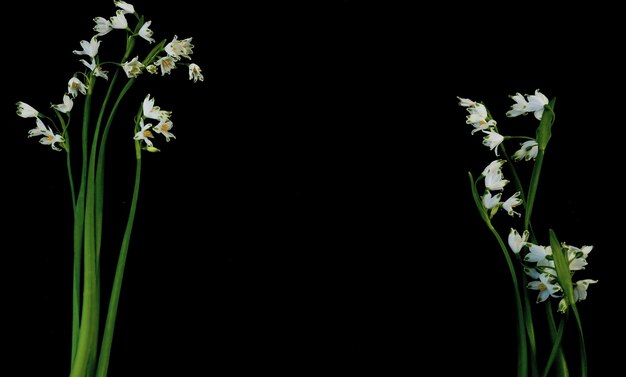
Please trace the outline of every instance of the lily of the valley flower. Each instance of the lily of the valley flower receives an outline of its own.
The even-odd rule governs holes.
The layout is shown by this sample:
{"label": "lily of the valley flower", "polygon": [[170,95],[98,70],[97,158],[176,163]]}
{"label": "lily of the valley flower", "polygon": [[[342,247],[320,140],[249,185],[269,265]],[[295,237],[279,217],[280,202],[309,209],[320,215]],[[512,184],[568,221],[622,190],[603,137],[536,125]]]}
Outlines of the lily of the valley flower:
{"label": "lily of the valley flower", "polygon": [[507,117],[516,117],[520,115],[525,114],[527,113],[528,103],[524,96],[519,93],[514,94],[516,95],[510,97],[516,102],[515,104],[511,106],[511,110],[509,110],[506,114]]}
{"label": "lily of the valley flower", "polygon": [[17,115],[23,118],[28,118],[37,117],[39,116],[39,112],[31,106],[23,102],[20,101],[16,103],[17,107],[17,112],[16,110]]}
{"label": "lily of the valley flower", "polygon": [[135,57],[135,58],[122,64],[122,68],[123,68],[128,78],[137,78],[139,74],[141,74],[144,67],[144,65],[138,60],[138,56]]}
{"label": "lily of the valley flower", "polygon": [[483,145],[487,146],[491,149],[489,150],[494,150],[494,151],[497,157],[498,153],[497,147],[501,144],[504,139],[504,136],[503,136],[498,133],[494,131],[482,131],[488,135],[483,138]]}
{"label": "lily of the valley flower", "polygon": [[503,190],[504,186],[511,181],[504,179],[502,173],[499,171],[495,172],[491,172],[485,176],[485,185],[488,190],[494,191],[498,191]]}
{"label": "lily of the valley flower", "polygon": [[189,66],[189,80],[193,79],[194,83],[198,81],[198,80],[203,82],[204,78],[201,72],[201,68],[196,64],[192,62]]}
{"label": "lily of the valley flower", "polygon": [[160,67],[161,69],[162,76],[166,74],[170,74],[171,70],[175,68],[176,68],[176,61],[173,57],[169,56],[165,56],[157,60],[154,64]]}
{"label": "lily of the valley flower", "polygon": [[140,120],[140,125],[141,129],[134,136],[134,140],[143,140],[146,144],[149,147],[153,147],[153,144],[150,138],[154,138],[154,136],[151,131],[152,126],[153,127],[151,123],[144,124],[143,120],[144,119]]}
{"label": "lily of the valley flower", "polygon": [[538,143],[534,140],[529,140],[521,144],[520,149],[514,153],[513,158],[515,161],[519,161],[523,159],[526,161],[536,158],[538,153]]}
{"label": "lily of the valley flower", "polygon": [[79,55],[86,55],[93,59],[98,53],[100,43],[101,42],[96,39],[96,36],[93,36],[89,42],[82,40],[81,39],[80,44],[83,49],[82,51],[74,50],[73,53]]}
{"label": "lily of the valley flower", "polygon": [[148,21],[143,24],[138,33],[138,35],[150,43],[150,44],[155,42],[155,38],[152,38],[153,32],[149,27],[151,25],[151,21]]}
{"label": "lily of the valley flower", "polygon": [[65,94],[64,93],[63,99],[63,103],[61,104],[56,104],[52,105],[52,108],[56,109],[58,111],[65,113],[67,113],[71,111],[73,107],[73,102],[69,95]]}
{"label": "lily of the valley flower", "polygon": [[178,61],[181,56],[191,60],[190,56],[193,52],[194,45],[191,44],[192,38],[188,38],[183,40],[178,40],[177,36],[174,36],[173,40],[166,45],[165,50],[167,54],[171,56]]}
{"label": "lily of the valley flower", "polygon": [[552,254],[551,246],[546,246],[546,247],[529,243],[528,242],[529,249],[529,253],[525,256],[524,260],[527,262],[539,262],[545,260],[547,256]]}
{"label": "lily of the valley flower", "polygon": [[69,80],[68,85],[68,93],[75,99],[79,91],[82,95],[86,95],[86,90],[87,92],[88,87],[84,84],[77,78],[73,77]]}
{"label": "lily of the valley flower", "polygon": [[522,203],[522,201],[519,197],[521,193],[517,192],[514,194],[502,204],[502,208],[507,211],[507,213],[511,216],[517,215],[520,216],[522,215],[518,212],[516,212],[512,209]]}
{"label": "lily of the valley flower", "polygon": [[538,303],[546,300],[549,296],[556,297],[561,297],[562,288],[557,283],[553,283],[551,275],[545,274],[540,274],[539,281],[533,281],[528,283],[528,289],[538,290],[539,292],[537,299]]}
{"label": "lily of the valley flower", "polygon": [[525,230],[521,236],[515,228],[511,228],[508,238],[508,243],[514,253],[518,254],[524,246],[525,246],[529,236],[528,230]]}

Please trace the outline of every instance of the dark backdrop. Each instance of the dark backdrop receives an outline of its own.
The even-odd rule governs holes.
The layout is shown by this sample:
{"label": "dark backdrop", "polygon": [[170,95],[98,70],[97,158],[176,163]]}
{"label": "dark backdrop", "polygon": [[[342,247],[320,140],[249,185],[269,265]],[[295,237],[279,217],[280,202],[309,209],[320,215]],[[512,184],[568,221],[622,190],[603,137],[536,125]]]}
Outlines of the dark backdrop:
{"label": "dark backdrop", "polygon": [[[595,244],[585,276],[600,280],[582,305],[592,375],[620,367],[619,350],[601,340],[623,336],[619,313],[622,215],[620,168],[623,161],[620,110],[623,79],[613,13],[600,9],[556,9],[510,10],[477,5],[425,10],[340,1],[329,4],[208,4],[202,11],[191,5],[156,6],[146,1],[134,1],[135,8],[151,20],[156,39],[194,37],[193,61],[202,66],[205,82],[192,84],[181,67],[163,80],[141,77],[126,99],[113,132],[107,169],[103,290],[110,281],[130,196],[133,159],[130,135],[123,129],[148,91],[161,107],[173,111],[175,141],[160,144],[162,153],[145,155],[140,201],[125,277],[110,368],[110,376],[150,375],[154,373],[232,375],[263,372],[284,375],[339,372],[390,375],[404,369],[420,375],[435,367],[443,374],[468,371],[501,376],[515,375],[515,312],[510,280],[501,254],[472,206],[466,171],[478,174],[493,157],[471,132],[455,96],[484,101],[501,125],[515,92],[530,93],[538,88],[557,99],[557,118],[540,188],[535,220],[546,238],[549,226],[571,245]],[[113,16],[114,8],[107,0],[88,5],[72,1],[45,5],[13,4],[5,11],[18,25],[5,26],[3,134],[5,240],[2,281],[7,329],[3,369],[23,368],[21,375],[68,375],[71,297],[71,211],[63,155],[26,138],[32,120],[16,117],[14,103],[22,100],[41,110],[60,101],[69,76],[82,66],[71,52],[92,35],[93,16]],[[572,330],[565,340],[576,365],[576,336]],[[103,39],[101,52],[115,44],[112,32]]]}

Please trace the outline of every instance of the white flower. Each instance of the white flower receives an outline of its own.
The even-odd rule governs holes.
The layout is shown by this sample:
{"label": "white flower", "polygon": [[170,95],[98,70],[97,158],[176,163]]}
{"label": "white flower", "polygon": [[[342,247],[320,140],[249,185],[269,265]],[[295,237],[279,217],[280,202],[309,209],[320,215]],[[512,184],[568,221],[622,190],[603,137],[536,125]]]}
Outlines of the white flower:
{"label": "white flower", "polygon": [[76,97],[79,91],[82,95],[86,95],[86,90],[87,92],[88,87],[84,84],[77,78],[73,77],[69,80],[68,85],[68,93],[73,97],[71,98],[76,98]]}
{"label": "white flower", "polygon": [[539,262],[547,258],[547,256],[552,254],[551,247],[549,246],[546,247],[529,243],[526,244],[529,246],[529,253],[525,256],[524,260],[528,262]]}
{"label": "white flower", "polygon": [[166,45],[165,49],[166,53],[174,58],[174,59],[179,60],[181,56],[191,60],[190,56],[193,52],[193,45],[191,44],[192,38],[188,38],[183,40],[178,40],[176,35],[172,41]]}
{"label": "white flower", "polygon": [[596,280],[589,279],[585,279],[583,280],[577,281],[575,285],[574,286],[574,296],[575,302],[585,300],[587,296],[587,290],[590,284],[593,284],[599,282]]}
{"label": "white flower", "polygon": [[58,151],[62,150],[55,144],[60,143],[65,141],[62,136],[57,134],[55,135],[49,127],[47,128],[42,121],[38,118],[36,118],[36,122],[37,126],[35,129],[30,129],[28,137],[39,136],[39,135],[44,136],[38,141],[42,144],[46,145],[50,145],[53,150]]}
{"label": "white flower", "polygon": [[161,69],[162,76],[166,74],[170,74],[171,70],[177,67],[176,66],[175,64],[176,60],[173,57],[169,56],[168,56],[160,58],[154,64],[160,67]]}
{"label": "white flower", "polygon": [[151,21],[148,21],[143,24],[138,33],[139,36],[143,38],[150,43],[150,44],[155,42],[155,38],[152,38],[153,32],[149,27],[151,25]]}
{"label": "white flower", "polygon": [[159,106],[154,106],[155,99],[150,97],[149,93],[145,98],[142,105],[143,111],[143,115],[147,118],[163,121],[169,120],[171,112],[163,110],[161,110]]}
{"label": "white flower", "polygon": [[537,90],[536,90],[534,95],[528,96],[528,103],[527,112],[534,112],[535,119],[541,120],[544,110],[544,106],[549,104],[548,98]]}
{"label": "white flower", "polygon": [[39,112],[35,109],[29,105],[23,102],[20,101],[16,103],[17,109],[16,114],[23,118],[28,118],[37,117],[39,116]]}
{"label": "white flower", "polygon": [[129,26],[128,25],[127,21],[124,15],[126,13],[121,9],[116,11],[116,16],[114,16],[110,18],[111,27],[114,29],[125,29]]}
{"label": "white flower", "polygon": [[86,60],[82,59],[79,61],[81,62],[94,73],[96,77],[100,77],[106,79],[104,80],[108,80],[108,71],[104,71],[101,67],[102,66],[96,66],[96,64],[95,60],[92,60],[89,64]]}
{"label": "white flower", "polygon": [[125,13],[129,14],[133,14],[135,13],[134,6],[125,2],[126,1],[114,1],[115,6],[119,7]]}
{"label": "white flower", "polygon": [[567,248],[567,252],[570,271],[574,271],[583,270],[586,265],[588,264],[583,253],[581,249],[577,248],[578,247],[563,245]]}
{"label": "white flower", "polygon": [[477,102],[473,101],[469,99],[463,98],[457,96],[457,97],[459,100],[459,105],[465,107],[473,107],[477,105]]}
{"label": "white flower", "polygon": [[502,165],[507,161],[500,159],[492,161],[484,170],[483,169],[482,176],[487,176],[487,175],[495,173],[499,174],[501,173],[501,169]]}
{"label": "white flower", "polygon": [[98,33],[97,36],[103,36],[109,33],[113,29],[112,25],[110,21],[102,17],[97,17],[93,19],[96,24],[93,29],[95,31]]}
{"label": "white flower", "polygon": [[534,140],[529,140],[521,144],[520,149],[514,153],[513,157],[515,161],[519,161],[523,159],[526,161],[536,158],[538,153],[538,143]]}
{"label": "white flower", "polygon": [[204,78],[201,72],[201,69],[197,64],[193,63],[189,65],[189,80],[193,79],[194,83],[198,80],[202,81],[205,79]]}
{"label": "white flower", "polygon": [[157,133],[164,135],[166,139],[166,142],[170,142],[170,138],[177,138],[168,130],[171,130],[173,126],[172,122],[168,120],[164,121],[161,121],[158,125],[153,128],[153,130]]}
{"label": "white flower", "polygon": [[482,198],[483,200],[483,204],[486,209],[491,209],[495,207],[500,203],[501,193],[496,194],[498,195],[492,196],[491,194],[488,190],[483,196]]}
{"label": "white flower", "polygon": [[484,145],[495,151],[496,156],[498,156],[498,152],[497,147],[501,144],[504,139],[504,137],[496,132],[492,131],[482,131],[488,135],[483,138],[483,145]]}
{"label": "white flower", "polygon": [[142,63],[138,61],[138,56],[135,57],[135,58],[122,64],[122,68],[123,68],[128,78],[135,78],[140,74],[141,74],[144,67]]}
{"label": "white flower", "polygon": [[153,64],[149,64],[151,65],[146,66],[146,70],[151,74],[156,74],[158,71],[158,67]]}
{"label": "white flower", "polygon": [[507,117],[516,117],[520,115],[525,114],[527,113],[528,103],[524,97],[520,93],[516,93],[515,95],[510,97],[516,102],[515,104],[511,106],[511,110],[509,110],[506,114]]}
{"label": "white flower", "polygon": [[489,129],[496,125],[496,121],[492,119],[487,122],[488,115],[487,108],[481,104],[477,104],[473,107],[466,108],[469,114],[466,118],[466,123],[472,125],[475,129],[470,133],[473,134],[478,131],[484,131]]}
{"label": "white flower", "polygon": [[73,53],[79,55],[86,55],[92,58],[93,59],[98,53],[100,43],[101,42],[96,39],[96,36],[95,36],[91,38],[90,42],[88,42],[84,40],[80,41],[80,44],[83,49],[82,51],[74,50]]}
{"label": "white flower", "polygon": [[498,172],[493,172],[485,176],[485,185],[488,190],[494,191],[498,191],[503,190],[504,186],[511,181],[504,179],[502,174],[499,170]]}
{"label": "white flower", "polygon": [[144,125],[143,118],[140,122],[141,130],[134,135],[134,140],[143,140],[146,144],[149,147],[153,147],[153,144],[150,138],[155,138],[150,129],[153,127],[150,123]]}
{"label": "white flower", "polygon": [[521,237],[518,231],[513,228],[511,228],[508,238],[508,243],[514,253],[517,254],[521,251],[522,247],[525,246],[529,236],[528,230],[524,231]]}
{"label": "white flower", "polygon": [[53,108],[61,112],[66,113],[71,111],[73,107],[73,102],[71,98],[66,94],[64,94],[63,98],[63,102],[62,104],[58,104],[52,105],[52,109]]}
{"label": "white flower", "polygon": [[536,268],[528,267],[524,267],[524,272],[530,277],[534,279],[539,279],[540,274]]}
{"label": "white flower", "polygon": [[514,194],[502,204],[502,208],[507,211],[507,212],[510,216],[514,216],[516,214],[521,217],[521,213],[516,212],[512,209],[522,203],[522,201],[519,197],[521,193],[517,192]]}
{"label": "white flower", "polygon": [[528,283],[528,288],[534,290],[539,290],[539,294],[537,298],[537,303],[542,302],[546,300],[549,296],[556,297],[561,297],[560,293],[563,289],[556,283],[552,283],[550,275],[544,274],[540,274],[539,281],[533,281]]}

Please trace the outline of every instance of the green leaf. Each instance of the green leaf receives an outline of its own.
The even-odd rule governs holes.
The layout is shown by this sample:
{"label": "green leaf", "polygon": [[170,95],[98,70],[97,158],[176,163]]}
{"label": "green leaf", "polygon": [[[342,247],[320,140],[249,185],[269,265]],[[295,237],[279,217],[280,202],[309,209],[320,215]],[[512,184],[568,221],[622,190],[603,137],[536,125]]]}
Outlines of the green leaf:
{"label": "green leaf", "polygon": [[551,129],[554,122],[554,107],[557,98],[553,97],[549,104],[544,106],[544,111],[539,125],[536,131],[536,140],[538,144],[538,148],[543,151],[545,150],[550,139],[552,134]]}
{"label": "green leaf", "polygon": [[566,254],[566,250],[562,248],[554,232],[551,228],[549,231],[550,235],[550,244],[557,274],[559,282],[564,291],[566,300],[569,304],[574,304],[573,287],[569,266],[569,261]]}

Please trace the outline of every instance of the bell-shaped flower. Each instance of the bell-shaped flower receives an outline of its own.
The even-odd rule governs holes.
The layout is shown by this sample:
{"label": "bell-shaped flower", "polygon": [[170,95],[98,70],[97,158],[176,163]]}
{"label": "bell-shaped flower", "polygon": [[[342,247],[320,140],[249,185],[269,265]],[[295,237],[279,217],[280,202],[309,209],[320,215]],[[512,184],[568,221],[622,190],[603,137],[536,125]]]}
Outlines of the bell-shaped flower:
{"label": "bell-shaped flower", "polygon": [[525,230],[521,236],[515,228],[511,228],[508,238],[508,243],[512,251],[517,255],[526,244],[529,236],[528,230]]}
{"label": "bell-shaped flower", "polygon": [[20,101],[16,103],[17,109],[16,114],[17,112],[17,115],[23,118],[28,118],[37,117],[39,116],[39,112],[31,106],[21,101]]}
{"label": "bell-shaped flower", "polygon": [[145,98],[142,105],[143,113],[144,117],[156,120],[163,121],[169,120],[170,116],[171,116],[171,112],[163,110],[161,110],[159,106],[154,106],[155,99],[150,97],[149,93]]}
{"label": "bell-shaped flower", "polygon": [[159,58],[154,64],[160,67],[162,75],[162,76],[166,74],[170,74],[171,70],[176,68],[176,61],[173,57],[169,56]]}
{"label": "bell-shaped flower", "polygon": [[126,19],[124,15],[126,13],[121,9],[116,11],[116,16],[111,17],[110,19],[111,27],[114,29],[126,29],[128,28],[128,24]]}
{"label": "bell-shaped flower", "polygon": [[73,107],[73,101],[68,94],[64,94],[63,99],[63,103],[61,104],[56,104],[52,105],[52,108],[58,111],[65,113],[67,113],[71,111]]}
{"label": "bell-shaped flower", "polygon": [[490,174],[500,174],[501,172],[502,165],[507,161],[500,159],[492,161],[484,170],[483,169],[482,176],[486,176]]}
{"label": "bell-shaped flower", "polygon": [[526,161],[536,158],[538,153],[538,143],[534,140],[529,140],[521,144],[521,148],[514,153],[513,158],[515,161],[519,161],[523,159]]}
{"label": "bell-shaped flower", "polygon": [[537,299],[537,303],[545,301],[549,296],[557,298],[562,296],[562,289],[557,283],[552,281],[552,277],[547,274],[540,274],[538,281],[532,281],[528,283],[528,288],[534,290],[538,290],[539,292]]}
{"label": "bell-shaped flower", "polygon": [[102,17],[97,17],[93,19],[96,24],[93,28],[93,30],[97,32],[97,36],[103,36],[109,33],[113,29],[112,25],[110,21]]}
{"label": "bell-shaped flower", "polygon": [[98,53],[100,43],[101,42],[96,39],[96,36],[93,36],[89,42],[88,42],[84,40],[80,41],[80,44],[83,49],[82,51],[74,50],[73,53],[79,55],[86,55],[93,59]]}
{"label": "bell-shaped flower", "polygon": [[152,126],[153,127],[151,123],[144,124],[143,120],[144,119],[140,120],[140,125],[141,129],[134,136],[134,140],[143,140],[148,147],[153,147],[153,142],[149,139],[154,138],[154,136],[151,131]]}
{"label": "bell-shaped flower", "polygon": [[459,105],[463,107],[473,107],[477,105],[477,102],[471,100],[466,98],[462,98],[457,96],[457,97],[459,100]]}
{"label": "bell-shaped flower", "polygon": [[204,78],[201,72],[201,68],[196,64],[192,62],[189,66],[189,80],[193,80],[195,84],[195,82],[204,80]]}
{"label": "bell-shaped flower", "polygon": [[138,33],[138,35],[150,43],[150,44],[155,42],[155,38],[152,38],[153,34],[153,31],[148,27],[151,25],[151,21],[148,21],[143,24]]}
{"label": "bell-shaped flower", "polygon": [[126,14],[134,14],[135,12],[134,6],[125,2],[126,1],[116,1],[114,0],[114,5],[120,8]]}
{"label": "bell-shaped flower", "polygon": [[501,193],[499,193],[494,196],[491,195],[491,192],[488,191],[483,195],[482,200],[483,204],[486,209],[492,209],[499,205],[500,203]]}
{"label": "bell-shaped flower", "polygon": [[139,61],[138,60],[138,56],[135,57],[135,58],[122,64],[122,67],[126,74],[128,78],[137,78],[139,74],[141,74],[144,67],[144,65]]}
{"label": "bell-shaped flower", "polygon": [[86,95],[86,90],[87,92],[88,87],[84,84],[77,78],[73,77],[69,80],[68,85],[68,93],[73,97],[71,98],[76,98],[76,97],[79,91],[82,95]]}
{"label": "bell-shaped flower", "polygon": [[171,56],[178,61],[182,56],[188,59],[192,59],[190,56],[193,52],[194,45],[191,44],[192,38],[188,38],[183,40],[178,40],[177,36],[174,36],[173,40],[166,45],[165,50],[167,54]]}
{"label": "bell-shaped flower", "polygon": [[528,111],[528,103],[524,96],[519,93],[517,93],[513,96],[510,97],[516,102],[506,114],[507,117],[516,117],[520,115],[526,114]]}
{"label": "bell-shaped flower", "polygon": [[167,120],[165,121],[160,121],[158,125],[153,128],[153,129],[156,133],[161,134],[166,137],[166,142],[170,142],[170,138],[176,138],[175,135],[170,132],[168,132],[172,129],[173,125],[171,121]]}
{"label": "bell-shaped flower", "polygon": [[503,190],[504,186],[510,182],[509,180],[503,179],[503,174],[499,171],[495,172],[491,172],[485,176],[485,187],[489,190],[494,191],[498,191]]}
{"label": "bell-shaped flower", "polygon": [[490,148],[490,150],[494,150],[494,151],[497,157],[498,155],[498,151],[497,147],[501,144],[504,139],[504,137],[496,132],[494,131],[482,131],[488,135],[483,138],[483,145],[484,145]]}
{"label": "bell-shaped flower", "polygon": [[487,119],[489,116],[486,107],[482,104],[477,104],[473,107],[466,108],[469,114],[466,118],[466,123],[471,124],[474,128],[470,134],[473,134],[479,131],[485,131],[490,129],[496,125],[496,121],[492,119],[488,120]]}
{"label": "bell-shaped flower", "polygon": [[527,262],[539,262],[546,259],[549,254],[551,257],[552,251],[550,246],[543,247],[545,246],[536,245],[528,242],[527,246],[529,246],[529,253],[525,256],[524,260]]}
{"label": "bell-shaped flower", "polygon": [[544,110],[544,106],[549,104],[548,98],[543,94],[536,90],[534,95],[528,95],[528,103],[527,112],[533,112],[536,119],[541,120]]}
{"label": "bell-shaped flower", "polygon": [[590,284],[594,284],[598,282],[597,280],[588,279],[584,279],[584,280],[577,281],[574,285],[574,292],[573,290],[575,302],[585,300],[587,297],[587,290]]}
{"label": "bell-shaped flower", "polygon": [[36,122],[37,126],[35,129],[30,129],[28,137],[43,136],[39,141],[42,145],[50,145],[53,150],[58,151],[63,150],[56,145],[58,143],[62,143],[66,140],[60,135],[54,134],[50,128],[45,126],[43,122],[38,118],[36,118]]}
{"label": "bell-shaped flower", "polygon": [[519,197],[521,193],[517,192],[514,194],[502,204],[502,208],[511,216],[517,215],[520,216],[522,215],[518,212],[514,211],[513,208],[521,204],[523,202],[522,201]]}

